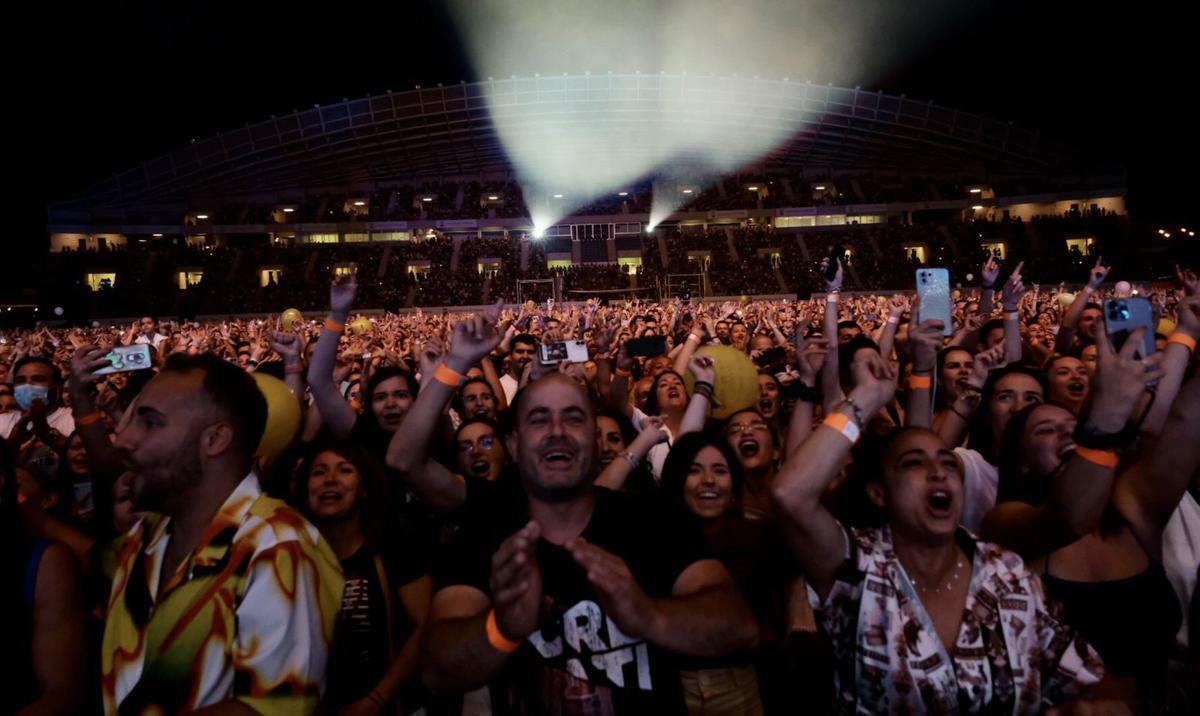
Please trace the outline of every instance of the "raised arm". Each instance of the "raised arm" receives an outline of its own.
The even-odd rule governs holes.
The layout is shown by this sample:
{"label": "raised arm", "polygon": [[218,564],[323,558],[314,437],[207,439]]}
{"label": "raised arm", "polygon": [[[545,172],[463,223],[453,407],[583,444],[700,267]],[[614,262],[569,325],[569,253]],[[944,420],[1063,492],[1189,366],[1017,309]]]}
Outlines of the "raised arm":
{"label": "raised arm", "polygon": [[[837,258],[838,268],[834,279],[826,281],[826,300],[823,324],[823,333],[826,340],[826,354],[821,373],[821,385],[825,411],[829,412],[843,397],[839,376],[837,328],[838,320],[838,305],[843,279],[843,263]],[[824,259],[821,264],[822,276],[829,259]]]}
{"label": "raised arm", "polygon": [[679,434],[674,437],[677,439],[686,434],[703,430],[708,413],[709,406],[713,399],[712,387],[715,383],[715,366],[713,360],[705,355],[694,355],[689,363],[688,368],[695,377],[695,386],[684,415],[680,422]]}
{"label": "raised arm", "polygon": [[304,373],[301,358],[303,344],[298,334],[286,332],[277,329],[269,332],[266,337],[267,343],[281,358],[284,364],[285,382],[292,393],[298,397],[303,398],[305,391]]}
{"label": "raised arm", "polygon": [[651,448],[667,440],[667,434],[663,428],[662,420],[657,416],[648,416],[642,420],[642,430],[624,452],[607,465],[596,480],[594,484],[613,490],[621,490],[630,475],[646,458]]}
{"label": "raised arm", "polygon": [[853,443],[843,431],[855,433],[854,427],[863,429],[856,416],[855,406],[859,408],[862,422],[866,421],[891,400],[896,388],[896,375],[888,363],[872,352],[852,364],[854,387],[848,399],[837,406],[830,415],[789,458],[779,471],[772,490],[774,500],[784,518],[790,541],[803,573],[822,599],[827,596],[846,553],[845,534],[841,526],[822,503],[822,497],[847,460]]}
{"label": "raised arm", "polygon": [[989,373],[1006,365],[1004,358],[1005,349],[1002,343],[975,355],[972,373],[967,379],[967,386],[959,392],[945,415],[937,431],[947,445],[952,447],[961,445],[969,430],[971,418],[980,407],[982,387],[986,382]]}
{"label": "raised arm", "polygon": [[351,434],[358,415],[341,394],[333,380],[333,371],[341,337],[356,294],[356,271],[335,278],[330,291],[330,316],[322,328],[307,374],[308,384],[314,403],[325,424],[336,437],[345,438]]}
{"label": "raised arm", "polygon": [[1022,358],[1022,348],[1020,326],[1020,306],[1022,298],[1028,290],[1022,281],[1021,271],[1025,262],[1021,261],[1010,275],[1002,290],[1002,305],[1004,313],[1004,332],[1005,360],[1010,363],[1018,361]]}
{"label": "raised arm", "polygon": [[899,320],[906,308],[906,303],[903,296],[898,293],[889,298],[887,305],[888,315],[878,340],[880,353],[886,358],[890,359],[898,327]]}
{"label": "raised arm", "polygon": [[994,256],[990,255],[981,268],[981,292],[978,313],[984,316],[990,315],[993,309],[994,301],[995,284],[999,276],[1000,266]]}
{"label": "raised arm", "polygon": [[1076,296],[1062,318],[1055,344],[1055,353],[1066,353],[1072,348],[1075,340],[1077,323],[1091,297],[1108,275],[1110,268],[1101,264],[1102,257],[1098,257],[1096,262],[1091,270],[1087,284]]}
{"label": "raised arm", "polygon": [[[991,510],[985,518],[982,530],[984,537],[1028,558],[1035,558],[1074,541],[1097,528],[1103,513],[1113,497],[1113,483],[1116,473],[1116,454],[1079,446],[1066,460],[1060,471],[1051,480],[1047,498],[1040,506],[1017,502],[1002,503]],[[1134,352],[1144,330],[1140,329],[1132,334],[1119,353],[1115,352],[1107,339],[1098,341],[1098,359],[1091,398],[1082,418],[1089,434],[1110,435],[1120,433],[1125,426],[1136,402],[1148,383],[1162,377],[1157,358],[1153,357],[1144,363],[1135,358]]]}
{"label": "raised arm", "polygon": [[1185,287],[1188,291],[1187,296],[1178,305],[1176,320],[1177,328],[1170,338],[1163,352],[1162,367],[1164,371],[1164,376],[1157,386],[1155,400],[1140,428],[1143,435],[1157,435],[1161,432],[1172,404],[1175,400],[1194,350],[1187,343],[1187,339],[1191,339],[1193,346],[1200,336],[1200,292],[1195,292],[1196,286],[1189,286],[1185,280]]}
{"label": "raised arm", "polygon": [[800,382],[802,394],[798,398],[793,409],[788,431],[785,460],[790,459],[812,432],[812,425],[815,406],[819,399],[819,393],[816,388],[820,367],[825,355],[826,338],[803,338],[798,331],[796,339],[796,365],[799,376],[796,380]]}
{"label": "raised arm", "polygon": [[455,325],[451,348],[440,366],[431,368],[431,375],[425,377],[420,393],[389,442],[386,459],[387,465],[398,472],[403,484],[426,504],[439,509],[450,510],[460,507],[466,498],[466,486],[464,477],[450,471],[429,455],[430,444],[436,432],[440,416],[457,388],[460,378],[470,367],[490,353],[502,339],[496,328],[501,304],[497,303],[491,310]]}
{"label": "raised arm", "polygon": [[930,429],[932,425],[933,411],[933,384],[937,353],[943,342],[943,321],[935,319],[930,319],[916,326],[910,326],[908,333],[909,350],[914,359],[912,376],[909,380],[907,404],[905,413],[907,426]]}

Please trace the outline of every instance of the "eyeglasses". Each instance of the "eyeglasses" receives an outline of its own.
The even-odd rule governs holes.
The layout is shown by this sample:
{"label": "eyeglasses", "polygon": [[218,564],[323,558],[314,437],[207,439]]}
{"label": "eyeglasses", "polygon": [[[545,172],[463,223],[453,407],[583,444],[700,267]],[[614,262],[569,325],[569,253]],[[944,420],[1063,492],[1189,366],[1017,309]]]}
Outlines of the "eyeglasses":
{"label": "eyeglasses", "polygon": [[459,451],[464,453],[469,452],[476,444],[483,450],[491,450],[496,443],[497,438],[493,435],[486,435],[481,437],[476,441],[464,440],[459,442]]}
{"label": "eyeglasses", "polygon": [[730,425],[727,429],[727,433],[733,435],[737,435],[747,431],[764,431],[768,430],[768,425],[764,422],[760,421],[756,421],[746,424],[738,424]]}

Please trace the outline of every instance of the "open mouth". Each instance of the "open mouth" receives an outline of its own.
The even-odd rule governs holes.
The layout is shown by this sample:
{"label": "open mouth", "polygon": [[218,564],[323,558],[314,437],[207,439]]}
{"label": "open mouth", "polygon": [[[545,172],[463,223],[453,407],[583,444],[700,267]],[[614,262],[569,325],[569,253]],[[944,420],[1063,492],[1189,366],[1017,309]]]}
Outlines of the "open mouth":
{"label": "open mouth", "polygon": [[720,499],[722,495],[720,491],[715,489],[704,489],[696,492],[696,498],[700,500],[709,501],[714,501]]}
{"label": "open mouth", "polygon": [[599,464],[602,466],[606,466],[612,462],[614,458],[614,456],[610,454],[602,454],[599,459]]}
{"label": "open mouth", "polygon": [[758,406],[760,412],[766,413],[772,411],[774,407],[774,401],[769,398],[764,398],[759,401]]}
{"label": "open mouth", "polygon": [[574,452],[564,449],[552,449],[542,453],[540,461],[553,467],[564,467],[568,466],[573,462],[574,456]]}
{"label": "open mouth", "polygon": [[672,400],[676,400],[680,398],[681,394],[679,390],[673,388],[668,390],[667,397]]}
{"label": "open mouth", "polygon": [[1073,381],[1067,385],[1068,394],[1075,398],[1080,398],[1084,396],[1087,390],[1087,386],[1083,383],[1078,381]]}
{"label": "open mouth", "polygon": [[319,493],[318,500],[323,504],[335,503],[341,500],[342,496],[341,492],[333,490],[327,490]]}
{"label": "open mouth", "polygon": [[471,463],[469,467],[473,476],[481,476],[487,474],[490,469],[490,463],[486,460],[479,460]]}
{"label": "open mouth", "polygon": [[1070,440],[1068,440],[1059,447],[1057,451],[1057,457],[1061,460],[1066,458],[1069,454],[1075,450],[1076,446],[1074,442]]}
{"label": "open mouth", "polygon": [[746,439],[748,440],[743,440],[738,443],[738,451],[740,456],[745,457],[752,457],[758,455],[761,450],[761,448],[757,441],[752,439]]}
{"label": "open mouth", "polygon": [[940,517],[948,516],[951,510],[953,499],[950,491],[939,489],[931,490],[927,495],[927,504],[931,513]]}

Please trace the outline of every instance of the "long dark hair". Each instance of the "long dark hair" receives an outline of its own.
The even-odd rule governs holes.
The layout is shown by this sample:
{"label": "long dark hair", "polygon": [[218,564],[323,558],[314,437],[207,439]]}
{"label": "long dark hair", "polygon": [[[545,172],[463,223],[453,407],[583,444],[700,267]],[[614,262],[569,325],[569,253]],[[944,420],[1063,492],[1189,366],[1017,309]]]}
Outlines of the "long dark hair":
{"label": "long dark hair", "polygon": [[291,502],[294,508],[319,527],[319,523],[314,519],[308,504],[308,481],[314,462],[322,453],[331,452],[343,458],[355,467],[359,474],[364,496],[358,503],[359,517],[365,544],[373,547],[381,545],[389,529],[388,524],[391,517],[391,497],[384,471],[373,455],[362,445],[352,441],[331,439],[313,444],[309,449],[300,463],[293,481]]}
{"label": "long dark hair", "polygon": [[381,460],[392,435],[379,426],[378,418],[374,413],[372,396],[381,383],[393,377],[403,377],[414,402],[418,396],[419,385],[412,373],[406,369],[394,366],[386,366],[374,371],[367,382],[365,391],[360,391],[360,400],[364,408],[354,427],[353,436],[367,444],[375,455]]}
{"label": "long dark hair", "polygon": [[980,403],[971,421],[968,446],[982,455],[989,463],[994,460],[996,447],[992,432],[989,405],[996,393],[996,386],[1001,379],[1013,374],[1021,374],[1033,378],[1041,388],[1044,402],[1048,395],[1048,387],[1044,373],[1036,368],[1026,365],[1018,364],[991,371],[982,389]]}
{"label": "long dark hair", "polygon": [[728,464],[731,476],[733,497],[728,512],[735,512],[740,509],[739,505],[743,490],[744,476],[740,462],[723,435],[710,431],[688,433],[674,442],[663,467],[661,482],[661,493],[664,505],[667,510],[680,515],[690,515],[694,518],[698,519],[686,506],[684,498],[684,490],[688,475],[698,453],[706,447],[714,447],[720,452]]}
{"label": "long dark hair", "polygon": [[660,415],[660,408],[657,397],[657,389],[661,380],[666,376],[671,375],[677,377],[683,384],[683,391],[686,398],[690,397],[686,386],[686,382],[683,376],[673,369],[669,369],[660,374],[654,379],[648,394],[643,412],[649,415]]}

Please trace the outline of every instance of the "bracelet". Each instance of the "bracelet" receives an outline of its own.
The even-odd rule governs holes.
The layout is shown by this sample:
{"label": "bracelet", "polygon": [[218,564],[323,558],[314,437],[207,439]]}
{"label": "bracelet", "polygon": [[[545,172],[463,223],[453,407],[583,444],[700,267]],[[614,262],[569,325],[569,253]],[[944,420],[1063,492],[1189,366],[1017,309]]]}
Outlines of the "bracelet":
{"label": "bracelet", "polygon": [[605,352],[606,353],[596,353],[593,357],[594,360],[608,360],[610,356],[609,357],[609,353]]}
{"label": "bracelet", "polygon": [[693,333],[689,333],[686,340],[693,341],[698,344],[702,343],[702,338]]}
{"label": "bracelet", "polygon": [[345,324],[336,322],[328,318],[323,323],[324,328],[335,333],[344,333],[345,329]]}
{"label": "bracelet", "polygon": [[836,431],[844,437],[848,439],[852,445],[856,443],[860,436],[860,429],[851,419],[840,413],[832,413],[823,420],[823,425]]}
{"label": "bracelet", "polygon": [[714,386],[710,383],[706,381],[695,381],[693,389],[693,395],[700,395],[711,401],[714,391]]}
{"label": "bracelet", "polygon": [[386,704],[386,699],[375,690],[371,690],[366,697],[367,698],[381,708],[383,708]]}
{"label": "bracelet", "polygon": [[486,621],[486,629],[487,639],[490,645],[498,651],[508,654],[515,652],[520,646],[522,642],[510,640],[502,634],[496,622],[495,608],[489,610]]}
{"label": "bracelet", "polygon": [[627,378],[632,377],[632,372],[621,368],[617,367],[614,372],[616,376]]}
{"label": "bracelet", "polygon": [[284,370],[285,374],[300,374],[304,372],[304,366],[300,363],[293,364],[285,364]]}
{"label": "bracelet", "polygon": [[834,289],[830,289],[826,295],[826,301],[829,303],[835,303],[839,301],[838,296],[839,290]]}
{"label": "bracelet", "polygon": [[75,426],[80,427],[95,424],[99,422],[103,419],[103,413],[97,410],[82,416],[73,416]]}
{"label": "bracelet", "polygon": [[949,408],[951,412],[958,416],[965,423],[970,423],[970,418],[957,410],[952,404]]}
{"label": "bracelet", "polygon": [[1188,351],[1195,352],[1197,345],[1197,340],[1182,332],[1176,331],[1169,336],[1167,343],[1170,344],[1178,344],[1188,348]]}
{"label": "bracelet", "polygon": [[463,375],[452,369],[444,363],[440,363],[434,375],[434,379],[438,382],[453,388],[457,388],[462,381]]}
{"label": "bracelet", "polygon": [[1117,467],[1119,463],[1119,457],[1116,453],[1111,451],[1094,449],[1080,446],[1076,446],[1075,450],[1075,454],[1079,457],[1089,462],[1102,467],[1111,468]]}
{"label": "bracelet", "polygon": [[923,389],[927,390],[932,388],[932,378],[928,375],[920,375],[913,373],[915,374],[910,375],[907,382],[908,386],[911,390],[919,390]]}
{"label": "bracelet", "polygon": [[848,405],[851,409],[853,415],[854,421],[858,427],[864,426],[865,421],[862,409],[853,399],[847,396],[839,406],[844,405]]}
{"label": "bracelet", "polygon": [[632,469],[636,469],[640,465],[640,460],[628,451],[624,451],[618,456],[624,458],[629,464]]}
{"label": "bracelet", "polygon": [[894,324],[892,325],[898,324],[899,317],[894,315],[889,315],[887,322],[889,324]]}

